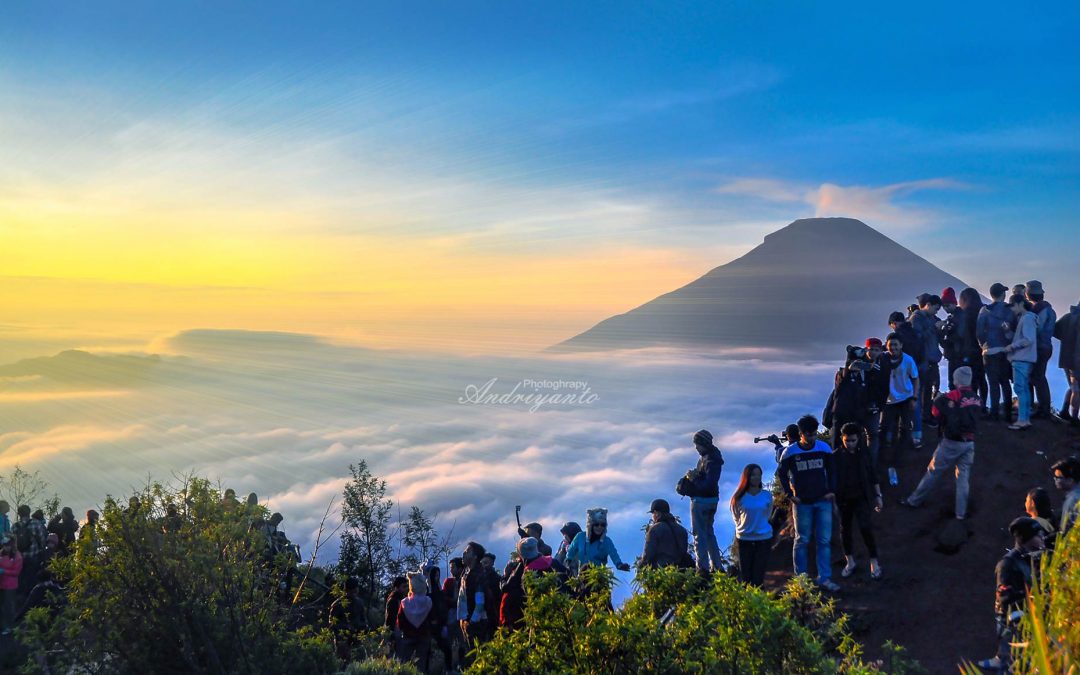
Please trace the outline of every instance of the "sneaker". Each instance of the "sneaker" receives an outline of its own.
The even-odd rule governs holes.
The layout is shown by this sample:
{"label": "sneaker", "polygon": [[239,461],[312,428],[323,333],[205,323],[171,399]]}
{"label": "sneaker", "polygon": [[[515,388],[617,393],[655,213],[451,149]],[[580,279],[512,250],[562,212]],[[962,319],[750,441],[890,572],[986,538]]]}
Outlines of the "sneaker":
{"label": "sneaker", "polygon": [[976,664],[978,668],[985,670],[1001,672],[1004,670],[1004,665],[999,657],[993,657],[995,658],[981,660]]}
{"label": "sneaker", "polygon": [[836,592],[840,590],[840,586],[834,582],[829,579],[825,579],[820,581],[818,585],[823,589],[830,592]]}
{"label": "sneaker", "polygon": [[918,507],[921,506],[910,502],[908,498],[901,498],[897,501],[899,505],[912,509],[920,508]]}
{"label": "sneaker", "polygon": [[1016,422],[1012,424],[1008,427],[1009,430],[1018,431],[1025,431],[1029,430],[1032,426],[1031,422],[1025,423]]}
{"label": "sneaker", "polygon": [[883,574],[880,563],[875,559],[870,559],[870,577],[875,580],[879,580],[882,578]]}
{"label": "sneaker", "polygon": [[914,448],[919,449],[922,447],[922,439],[921,435],[913,435],[912,439],[912,443]]}
{"label": "sneaker", "polygon": [[847,562],[841,573],[842,578],[849,578],[854,572],[856,568],[856,562],[854,557],[848,557]]}

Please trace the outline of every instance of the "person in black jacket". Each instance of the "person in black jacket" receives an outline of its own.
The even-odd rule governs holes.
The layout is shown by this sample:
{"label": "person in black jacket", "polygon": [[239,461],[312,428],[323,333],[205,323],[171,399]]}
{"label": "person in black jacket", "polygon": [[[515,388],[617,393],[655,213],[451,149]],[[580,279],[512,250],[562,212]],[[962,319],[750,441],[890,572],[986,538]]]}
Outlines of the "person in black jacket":
{"label": "person in black jacket", "polygon": [[689,534],[686,530],[670,512],[670,506],[665,499],[655,499],[650,506],[650,513],[652,520],[646,531],[644,549],[638,563],[638,567],[684,566],[688,558],[688,546]]}
{"label": "person in black jacket", "polygon": [[852,357],[864,354],[866,350],[854,350],[849,347],[849,360],[845,367],[838,370],[834,379],[834,388],[829,397],[823,412],[822,425],[831,430],[831,441],[834,448],[839,447],[841,440],[841,430],[844,425],[851,422],[860,422],[865,415],[868,396],[868,383],[865,371],[859,367],[864,361]]}
{"label": "person in black jacket", "polygon": [[714,529],[714,522],[719,499],[718,485],[724,460],[719,450],[713,443],[713,437],[710,431],[702,429],[694,434],[693,441],[699,456],[699,460],[695,468],[687,472],[677,485],[677,493],[691,498],[691,527],[694,538],[698,570],[703,572],[723,570],[723,563]]}
{"label": "person in black jacket", "polygon": [[1029,588],[1033,585],[1033,574],[1037,569],[1037,558],[1044,548],[1043,529],[1035,519],[1028,517],[1018,517],[1008,527],[1014,539],[1014,548],[1010,549],[996,566],[995,573],[996,578],[995,613],[997,618],[998,652],[994,658],[979,662],[979,668],[1004,672],[1010,670],[1011,645],[1019,636],[1019,624],[1024,610]]}
{"label": "person in black jacket", "polygon": [[869,556],[871,578],[880,579],[882,575],[872,524],[871,507],[880,512],[883,507],[883,501],[877,473],[864,446],[865,437],[864,431],[857,423],[847,423],[841,430],[842,443],[833,453],[833,467],[836,474],[836,501],[841,518],[842,540],[846,563],[841,575],[845,578],[850,577],[856,569],[853,522],[857,521],[860,532]]}

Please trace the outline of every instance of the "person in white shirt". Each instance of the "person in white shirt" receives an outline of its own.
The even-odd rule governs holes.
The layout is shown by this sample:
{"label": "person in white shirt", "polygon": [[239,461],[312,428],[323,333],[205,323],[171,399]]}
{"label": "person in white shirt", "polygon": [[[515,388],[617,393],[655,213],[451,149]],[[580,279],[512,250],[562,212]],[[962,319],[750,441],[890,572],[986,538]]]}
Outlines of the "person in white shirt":
{"label": "person in white shirt", "polygon": [[912,447],[912,425],[919,386],[919,374],[917,365],[910,355],[904,353],[902,339],[894,333],[889,335],[886,341],[886,347],[891,368],[890,372],[889,393],[882,416],[881,429],[881,436],[883,440],[882,463],[889,467],[890,484],[895,473],[895,466],[901,447]]}
{"label": "person in white shirt", "polygon": [[759,587],[763,585],[773,534],[773,528],[769,521],[772,509],[772,493],[762,487],[762,468],[756,464],[748,464],[743,470],[738,486],[730,501],[730,506],[736,527],[736,535],[739,557],[740,581]]}

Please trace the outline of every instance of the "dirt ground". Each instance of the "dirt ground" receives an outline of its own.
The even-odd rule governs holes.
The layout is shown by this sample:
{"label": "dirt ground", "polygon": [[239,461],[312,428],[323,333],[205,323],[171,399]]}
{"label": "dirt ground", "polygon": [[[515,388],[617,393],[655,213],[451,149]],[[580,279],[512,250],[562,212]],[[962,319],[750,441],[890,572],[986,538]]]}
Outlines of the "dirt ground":
{"label": "dirt ground", "polygon": [[[964,523],[970,535],[958,552],[949,555],[938,551],[937,535],[954,520],[954,480],[943,480],[936,491],[921,508],[914,510],[898,505],[897,500],[914,490],[932,454],[936,432],[928,433],[926,445],[905,458],[899,469],[899,486],[883,485],[885,509],[875,516],[874,524],[884,579],[870,580],[866,555],[859,534],[854,535],[859,568],[850,579],[839,578],[844,556],[837,536],[833,547],[834,579],[842,588],[835,596],[841,609],[850,616],[852,628],[871,659],[879,657],[881,646],[887,639],[902,645],[931,673],[956,673],[961,660],[977,660],[994,655],[994,566],[1012,543],[1006,527],[1012,519],[1022,515],[1027,490],[1038,485],[1050,491],[1057,514],[1064,494],[1055,491],[1049,466],[1058,459],[1080,451],[1080,430],[1059,423],[1039,420],[1029,432],[1008,431],[1004,422],[980,422],[971,486],[969,517]],[[767,585],[775,588],[791,575],[791,541],[781,541],[773,551]]]}

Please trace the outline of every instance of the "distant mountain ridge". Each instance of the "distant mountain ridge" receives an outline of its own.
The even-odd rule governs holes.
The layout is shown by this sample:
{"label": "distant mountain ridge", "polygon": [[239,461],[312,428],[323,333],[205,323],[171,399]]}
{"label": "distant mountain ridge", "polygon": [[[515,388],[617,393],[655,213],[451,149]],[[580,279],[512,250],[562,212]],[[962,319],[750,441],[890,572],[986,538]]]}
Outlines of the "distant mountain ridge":
{"label": "distant mountain ridge", "polygon": [[778,349],[808,355],[833,355],[847,344],[860,344],[869,336],[883,337],[888,333],[887,318],[890,312],[907,308],[921,292],[938,293],[948,285],[959,291],[968,285],[860,221],[846,218],[800,219],[765,237],[764,242],[740,258],[713,269],[696,280],[625,313],[605,319],[592,328],[548,349],[557,352],[602,351],[651,347],[676,347],[710,349]]}

